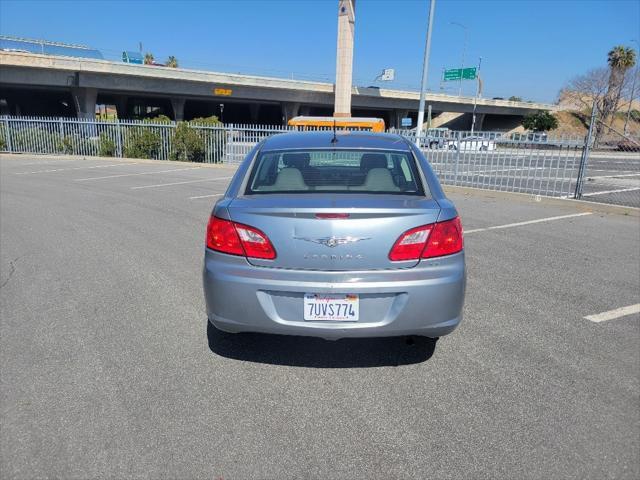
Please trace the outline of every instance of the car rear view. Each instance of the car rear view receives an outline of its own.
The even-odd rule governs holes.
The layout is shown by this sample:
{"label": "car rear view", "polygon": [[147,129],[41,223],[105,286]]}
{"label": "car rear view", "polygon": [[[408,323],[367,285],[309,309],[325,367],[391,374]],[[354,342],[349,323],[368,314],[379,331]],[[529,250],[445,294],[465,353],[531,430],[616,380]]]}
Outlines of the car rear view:
{"label": "car rear view", "polygon": [[204,288],[209,320],[219,329],[231,332],[258,332],[318,336],[330,339],[349,337],[415,335],[437,337],[451,332],[460,322],[465,288],[465,270],[462,228],[454,206],[445,198],[434,174],[419,150],[399,136],[356,133],[335,135],[331,132],[278,134],[258,145],[239,168],[224,197],[214,207],[207,230],[204,272]]}

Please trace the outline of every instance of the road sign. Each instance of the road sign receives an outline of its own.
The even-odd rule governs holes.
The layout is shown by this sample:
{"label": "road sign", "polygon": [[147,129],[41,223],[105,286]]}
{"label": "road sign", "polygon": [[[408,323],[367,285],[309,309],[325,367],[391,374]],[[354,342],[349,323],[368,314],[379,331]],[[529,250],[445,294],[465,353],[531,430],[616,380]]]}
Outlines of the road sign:
{"label": "road sign", "polygon": [[477,70],[475,66],[471,68],[466,68],[462,70],[462,79],[471,80],[477,79],[476,78],[477,74]]}
{"label": "road sign", "polygon": [[404,127],[411,127],[412,123],[412,119],[409,117],[405,117],[401,119],[401,126]]}
{"label": "road sign", "polygon": [[444,71],[443,78],[444,81],[451,81],[460,80],[462,75],[462,69],[450,69]]}
{"label": "road sign", "polygon": [[214,88],[213,91],[214,95],[219,96],[231,96],[232,94],[232,89],[220,88]]}
{"label": "road sign", "polygon": [[476,79],[477,74],[476,67],[470,67],[472,68],[457,69],[453,69],[445,70],[443,76],[443,81],[455,81],[463,79],[466,80],[472,80]]}
{"label": "road sign", "polygon": [[382,81],[393,81],[395,77],[395,70],[390,68],[385,68],[387,69],[384,69],[380,77],[381,82]]}

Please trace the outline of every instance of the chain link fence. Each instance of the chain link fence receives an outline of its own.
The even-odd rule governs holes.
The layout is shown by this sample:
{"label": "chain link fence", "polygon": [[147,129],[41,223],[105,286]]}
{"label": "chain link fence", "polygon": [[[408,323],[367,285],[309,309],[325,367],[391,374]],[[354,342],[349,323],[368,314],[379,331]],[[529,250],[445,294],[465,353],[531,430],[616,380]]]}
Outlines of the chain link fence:
{"label": "chain link fence", "polygon": [[[563,198],[574,198],[629,206],[640,207],[640,140],[610,129],[598,146],[593,144],[591,131],[586,137],[556,136],[540,133],[506,134],[502,132],[471,132],[434,129],[424,132],[417,143],[425,154],[444,185],[451,185]],[[271,135],[297,129],[293,127],[235,124],[199,124],[194,122],[108,121],[62,118],[0,117],[0,151],[18,153],[67,154],[87,156],[102,156],[183,160],[211,163],[239,163],[258,142]],[[415,130],[389,130],[415,142]]]}
{"label": "chain link fence", "polygon": [[[592,122],[598,125],[601,132],[600,136],[590,150],[585,160],[579,180],[579,188],[576,197],[583,200],[628,206],[640,207],[640,135],[633,135],[619,131],[593,117]],[[589,137],[593,137],[593,129],[591,129]]]}

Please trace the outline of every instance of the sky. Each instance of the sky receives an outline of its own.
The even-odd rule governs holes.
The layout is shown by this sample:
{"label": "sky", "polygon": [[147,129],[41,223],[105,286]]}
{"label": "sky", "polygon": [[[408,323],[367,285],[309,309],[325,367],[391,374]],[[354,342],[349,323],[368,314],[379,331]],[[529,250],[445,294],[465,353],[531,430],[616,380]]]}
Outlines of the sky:
{"label": "sky", "polygon": [[[137,50],[140,43],[160,61],[172,54],[178,58],[180,67],[333,82],[334,78],[338,0],[315,0],[121,1],[0,0],[0,34],[81,44],[99,49],[107,59],[119,60],[123,50]],[[638,48],[632,40],[640,41],[640,0],[436,0],[428,86],[431,91],[458,95],[459,83],[440,81],[443,68],[459,68],[466,49],[464,66],[477,66],[480,56],[485,98],[514,96],[534,101],[554,102],[561,87],[574,76],[605,64],[608,50],[618,43]],[[428,0],[357,0],[354,57],[354,84],[362,86],[376,85],[389,88],[419,89],[427,28]],[[392,82],[375,82],[383,68],[395,68],[396,79]],[[476,82],[468,81],[463,83],[463,94],[474,95]]]}

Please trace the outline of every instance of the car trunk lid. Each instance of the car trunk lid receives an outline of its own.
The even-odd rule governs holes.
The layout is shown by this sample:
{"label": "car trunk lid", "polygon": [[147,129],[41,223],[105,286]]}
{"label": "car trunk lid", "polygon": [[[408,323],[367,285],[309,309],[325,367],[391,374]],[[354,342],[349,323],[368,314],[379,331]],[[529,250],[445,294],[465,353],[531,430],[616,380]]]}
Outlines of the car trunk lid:
{"label": "car trunk lid", "polygon": [[352,194],[306,194],[294,195],[267,194],[238,197],[230,203],[228,210],[231,220],[257,228],[267,235],[278,254],[275,260],[247,259],[250,263],[257,266],[292,269],[337,271],[409,268],[417,264],[418,260],[395,262],[389,261],[388,254],[397,238],[407,230],[418,226],[436,222],[440,211],[438,203],[433,199],[410,195]]}

